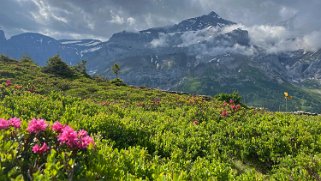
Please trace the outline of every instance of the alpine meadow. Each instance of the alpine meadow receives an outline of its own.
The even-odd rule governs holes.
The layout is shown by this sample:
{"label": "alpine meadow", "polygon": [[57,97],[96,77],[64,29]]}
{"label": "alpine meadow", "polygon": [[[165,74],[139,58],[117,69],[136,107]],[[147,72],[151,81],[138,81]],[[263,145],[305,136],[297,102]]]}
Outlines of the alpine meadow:
{"label": "alpine meadow", "polygon": [[321,0],[264,0],[134,0],[1,0],[0,23],[0,181],[136,181],[321,181],[321,45]]}
{"label": "alpine meadow", "polygon": [[321,173],[321,118],[317,116],[294,115],[289,113],[275,113],[248,107],[240,102],[240,97],[236,94],[223,94],[213,97],[196,96],[166,92],[142,87],[132,87],[121,84],[117,81],[108,81],[98,77],[90,77],[76,67],[70,67],[63,63],[58,56],[51,58],[47,66],[39,67],[27,58],[18,61],[2,56],[0,60],[1,89],[0,114],[0,130],[1,180],[119,180],[291,180],[318,180]]}

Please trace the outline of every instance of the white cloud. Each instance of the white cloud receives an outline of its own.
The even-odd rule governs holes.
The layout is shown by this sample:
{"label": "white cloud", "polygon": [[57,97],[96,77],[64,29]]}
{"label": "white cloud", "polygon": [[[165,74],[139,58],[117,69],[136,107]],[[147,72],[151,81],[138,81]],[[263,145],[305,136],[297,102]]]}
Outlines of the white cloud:
{"label": "white cloud", "polygon": [[167,40],[168,36],[167,34],[162,34],[164,33],[160,34],[158,39],[153,39],[150,43],[153,48],[162,47],[168,46]]}
{"label": "white cloud", "polygon": [[285,27],[281,26],[261,25],[254,26],[248,27],[243,26],[249,33],[250,38],[252,44],[264,49],[268,53],[275,53],[287,51],[305,50],[306,51],[315,51],[321,48],[321,31],[315,31],[311,33],[303,34],[303,35],[296,32],[290,30]]}
{"label": "white cloud", "polygon": [[[48,3],[42,0],[32,0],[33,3],[37,6],[38,10],[37,12],[33,12],[31,13],[34,19],[39,23],[44,24],[48,24],[52,20],[58,21],[62,23],[68,23],[68,21],[66,18],[56,15],[54,11]],[[22,1],[19,3],[24,2],[26,1]]]}
{"label": "white cloud", "polygon": [[321,48],[321,30],[319,31],[315,31],[311,33],[304,36],[301,40],[300,45],[302,45],[303,49],[312,51],[316,51]]}
{"label": "white cloud", "polygon": [[112,23],[121,25],[124,24],[125,21],[123,17],[121,17],[118,15],[112,15],[112,19],[109,21]]}
{"label": "white cloud", "polygon": [[127,17],[127,23],[131,26],[135,24],[136,22],[136,21],[133,17],[129,17],[128,19]]}
{"label": "white cloud", "polygon": [[240,54],[248,56],[254,55],[256,52],[255,48],[254,48],[251,46],[249,46],[249,47],[238,44],[234,44],[233,46],[227,47],[222,46],[212,47],[207,47],[207,46],[203,44],[195,47],[193,47],[193,50],[189,50],[193,53],[197,53],[199,55],[208,55],[213,56],[225,54],[229,53],[236,54]]}
{"label": "white cloud", "polygon": [[185,32],[181,35],[182,43],[179,45],[177,46],[181,47],[185,47],[196,44],[206,41],[210,41],[221,33],[221,29],[219,28],[214,27],[210,27],[199,31],[191,31]]}
{"label": "white cloud", "polygon": [[283,6],[279,11],[279,13],[282,19],[285,20],[289,19],[295,16],[298,12],[297,10],[289,7]]}

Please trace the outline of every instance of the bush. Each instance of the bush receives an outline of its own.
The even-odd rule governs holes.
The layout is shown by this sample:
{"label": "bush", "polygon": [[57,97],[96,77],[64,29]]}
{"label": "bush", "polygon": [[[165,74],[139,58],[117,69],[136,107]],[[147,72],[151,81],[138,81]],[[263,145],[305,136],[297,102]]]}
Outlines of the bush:
{"label": "bush", "polygon": [[215,95],[215,98],[221,101],[230,102],[232,100],[233,100],[235,104],[240,104],[241,102],[242,97],[240,96],[238,92],[233,92],[232,94],[222,93]]}
{"label": "bush", "polygon": [[61,77],[68,78],[73,77],[74,75],[74,73],[68,65],[62,61],[60,57],[57,55],[48,60],[47,67],[46,65],[43,69],[43,72],[48,73],[50,73]]}
{"label": "bush", "polygon": [[85,160],[94,144],[93,138],[88,135],[87,131],[83,130],[76,131],[72,128],[57,121],[51,125],[43,119],[32,119],[28,124],[27,129],[22,129],[22,121],[18,118],[14,117],[7,120],[0,117],[0,130],[1,134],[0,141],[7,144],[0,144],[1,157],[0,164],[4,170],[2,170],[3,178],[0,179],[8,180],[18,175],[22,176],[24,180],[33,180],[33,178],[39,178],[46,177],[46,180],[72,180],[73,177],[79,175],[87,168]]}
{"label": "bush", "polygon": [[114,79],[110,82],[113,84],[117,86],[125,86],[126,85],[123,81],[122,79],[118,78]]}

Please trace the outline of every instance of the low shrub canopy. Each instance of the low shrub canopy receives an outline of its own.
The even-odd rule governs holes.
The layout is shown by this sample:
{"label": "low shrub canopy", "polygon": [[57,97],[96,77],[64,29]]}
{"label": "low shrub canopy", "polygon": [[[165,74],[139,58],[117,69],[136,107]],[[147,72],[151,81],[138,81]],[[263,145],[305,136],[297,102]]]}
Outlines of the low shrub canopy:
{"label": "low shrub canopy", "polygon": [[[228,100],[209,99],[199,96],[181,95],[150,89],[115,85],[111,82],[79,75],[73,79],[66,79],[42,72],[41,68],[30,62],[17,62],[6,58],[5,62],[0,60],[0,174],[0,180],[126,180],[319,180],[321,173],[321,118],[317,116],[300,116],[283,113],[275,113],[246,108],[239,104],[234,96],[228,98]],[[81,135],[91,137],[94,141],[94,145],[83,148]],[[58,87],[53,85],[68,85],[68,89]],[[62,135],[62,130],[67,124],[69,128]]]}

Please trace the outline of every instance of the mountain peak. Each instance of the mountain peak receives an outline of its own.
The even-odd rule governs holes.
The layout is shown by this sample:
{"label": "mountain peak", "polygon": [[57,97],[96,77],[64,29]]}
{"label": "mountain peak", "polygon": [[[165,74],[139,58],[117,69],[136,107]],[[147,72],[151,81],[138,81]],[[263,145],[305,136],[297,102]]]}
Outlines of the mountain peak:
{"label": "mountain peak", "polygon": [[235,24],[234,22],[227,20],[226,20],[222,18],[217,14],[213,11],[209,13],[209,14],[193,18],[188,19],[181,22],[175,26],[173,27],[178,31],[194,31],[203,29],[209,27],[221,27],[229,25]]}
{"label": "mountain peak", "polygon": [[216,12],[212,11],[207,15],[215,18],[221,18]]}

